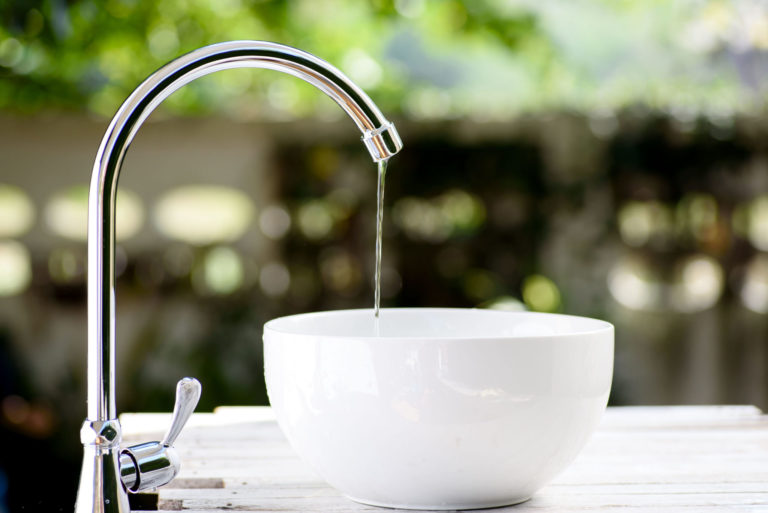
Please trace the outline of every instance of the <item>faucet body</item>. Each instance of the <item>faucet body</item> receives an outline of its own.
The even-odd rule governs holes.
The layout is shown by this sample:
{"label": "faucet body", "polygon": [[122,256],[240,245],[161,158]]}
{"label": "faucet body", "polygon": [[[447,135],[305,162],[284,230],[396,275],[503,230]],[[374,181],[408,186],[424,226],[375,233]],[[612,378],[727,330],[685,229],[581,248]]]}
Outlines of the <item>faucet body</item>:
{"label": "faucet body", "polygon": [[[151,447],[139,446],[120,452],[121,430],[115,403],[115,235],[115,206],[119,174],[126,151],[141,125],[159,104],[172,93],[196,78],[221,70],[246,67],[265,68],[283,72],[307,81],[330,96],[351,117],[363,134],[361,139],[375,162],[386,160],[401,149],[402,143],[396,130],[366,94],[337,69],[326,62],[300,50],[275,43],[256,41],[234,41],[204,47],[180,57],[158,70],[144,81],[124,102],[112,120],[103,138],[95,160],[90,186],[88,220],[88,395],[87,418],[80,432],[85,451],[75,513],[129,512],[126,488],[138,491],[142,458],[153,462],[146,467],[164,466],[173,469],[144,479],[155,487],[169,482],[178,470],[178,460],[162,447],[172,449],[171,431],[178,431],[188,415],[174,416],[175,421],[165,440]],[[181,410],[189,410],[189,399],[182,399]],[[193,397],[193,392],[182,397]]]}

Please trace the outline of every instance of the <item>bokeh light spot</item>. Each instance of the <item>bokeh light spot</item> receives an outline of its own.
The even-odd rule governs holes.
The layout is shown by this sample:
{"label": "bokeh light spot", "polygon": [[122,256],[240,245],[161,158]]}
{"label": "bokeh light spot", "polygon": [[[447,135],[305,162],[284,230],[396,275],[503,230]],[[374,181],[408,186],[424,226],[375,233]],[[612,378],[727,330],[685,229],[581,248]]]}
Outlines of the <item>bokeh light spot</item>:
{"label": "bokeh light spot", "polygon": [[659,307],[661,288],[648,268],[640,261],[632,259],[622,259],[615,264],[608,275],[608,288],[615,300],[622,305],[632,310],[651,310]]}
{"label": "bokeh light spot", "polygon": [[621,206],[618,213],[618,227],[621,238],[628,246],[639,247],[646,245],[653,239],[663,240],[672,232],[672,212],[669,207],[658,201],[630,201]]}
{"label": "bokeh light spot", "polygon": [[[44,215],[46,223],[51,231],[57,235],[72,240],[85,241],[87,237],[88,205],[88,188],[84,185],[75,185],[62,190],[54,194],[46,204]],[[119,189],[117,193],[115,238],[119,241],[128,239],[138,233],[144,223],[144,207],[138,196],[129,190]]]}
{"label": "bokeh light spot", "polygon": [[426,6],[425,0],[395,0],[395,7],[398,13],[404,17],[409,18],[416,18],[425,12]]}
{"label": "bokeh light spot", "polygon": [[291,284],[291,276],[287,267],[282,262],[270,262],[263,266],[259,274],[259,283],[261,288],[265,295],[273,297],[282,296],[288,291]]}
{"label": "bokeh light spot", "polygon": [[19,242],[7,240],[8,241],[0,241],[0,296],[11,296],[16,295],[24,291],[28,286],[32,277],[32,273],[31,258],[28,250]]}
{"label": "bokeh light spot", "polygon": [[263,209],[259,217],[259,225],[262,233],[269,238],[274,240],[278,240],[284,237],[288,232],[291,226],[291,218],[289,213],[284,207],[277,205],[270,205]]}
{"label": "bokeh light spot", "polygon": [[312,200],[300,206],[298,212],[298,225],[301,232],[306,238],[313,240],[319,240],[327,237],[330,233],[333,227],[333,218],[330,208],[324,200]]}
{"label": "bokeh light spot", "polygon": [[744,279],[739,291],[739,295],[742,302],[748,309],[757,313],[764,314],[768,313],[768,255],[758,254],[748,263],[745,274]]}
{"label": "bokeh light spot", "polygon": [[493,309],[491,310],[514,311],[526,311],[527,309],[524,303],[515,297],[509,296],[499,296],[483,303],[479,305],[480,308]]}
{"label": "bokeh light spot", "polygon": [[349,77],[357,84],[361,87],[366,89],[378,86],[382,79],[383,75],[383,70],[376,60],[375,60],[363,50],[358,48],[354,48],[347,51],[342,62],[342,67]]}
{"label": "bokeh light spot", "polygon": [[55,193],[48,202],[45,208],[45,220],[52,232],[64,238],[83,241],[87,239],[88,192],[87,186],[77,185]]}
{"label": "bokeh light spot", "polygon": [[240,238],[247,230],[252,220],[255,208],[248,196],[234,188],[210,185],[190,185],[176,188],[163,195],[156,205],[154,218],[158,230],[167,237],[197,245],[205,245],[214,243],[231,242]]}
{"label": "bokeh light spot", "polygon": [[179,40],[177,32],[174,26],[170,24],[166,24],[155,27],[151,30],[147,37],[148,48],[151,54],[158,59],[164,59],[172,56],[178,51],[179,45]]}
{"label": "bokeh light spot", "polygon": [[768,251],[768,195],[763,195],[752,201],[749,208],[749,213],[748,230],[747,234],[750,241],[754,247],[763,251]]}
{"label": "bokeh light spot", "polygon": [[393,217],[396,225],[402,229],[409,238],[435,243],[443,242],[450,237],[475,233],[484,223],[486,218],[486,210],[483,201],[475,195],[459,189],[452,189],[436,197],[429,199],[414,197],[406,197],[399,200],[393,205]]}
{"label": "bokeh light spot", "polygon": [[533,311],[548,312],[555,312],[560,308],[561,302],[561,296],[559,290],[554,282],[545,276],[536,274],[526,278],[523,283],[523,299],[527,307]]}
{"label": "bokeh light spot", "polygon": [[717,261],[707,255],[697,255],[687,259],[679,268],[677,279],[671,290],[671,301],[674,308],[682,312],[692,312],[704,310],[713,306],[718,301],[723,290],[724,280],[722,269]]}
{"label": "bokeh light spot", "polygon": [[643,202],[631,201],[621,207],[618,213],[618,225],[621,237],[624,242],[631,246],[641,246],[648,242],[653,228],[650,213]]}
{"label": "bokeh light spot", "polygon": [[8,67],[10,68],[16,66],[22,59],[24,55],[24,47],[16,38],[8,38],[0,42],[0,66]]}
{"label": "bokeh light spot", "polygon": [[35,209],[28,195],[20,188],[10,185],[0,184],[0,237],[17,237],[29,231],[34,222],[35,216]]}
{"label": "bokeh light spot", "polygon": [[201,292],[207,292],[217,295],[228,295],[240,289],[244,281],[244,269],[241,257],[232,247],[218,246],[207,251],[200,267],[193,272],[193,282]]}

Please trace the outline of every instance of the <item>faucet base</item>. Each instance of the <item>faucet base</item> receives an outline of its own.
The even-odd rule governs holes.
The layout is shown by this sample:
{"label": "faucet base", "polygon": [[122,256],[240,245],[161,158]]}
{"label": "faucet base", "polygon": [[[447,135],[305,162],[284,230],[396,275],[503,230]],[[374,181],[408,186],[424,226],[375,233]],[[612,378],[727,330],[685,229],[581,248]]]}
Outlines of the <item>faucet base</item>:
{"label": "faucet base", "polygon": [[119,449],[100,449],[94,446],[86,446],[80,479],[80,483],[75,508],[75,513],[130,513],[130,509],[127,494],[123,487],[119,474]]}
{"label": "faucet base", "polygon": [[81,430],[81,440],[84,446],[84,456],[75,508],[75,513],[131,513],[127,493],[121,481],[119,460],[120,456],[121,428],[117,419],[99,422],[85,421]]}

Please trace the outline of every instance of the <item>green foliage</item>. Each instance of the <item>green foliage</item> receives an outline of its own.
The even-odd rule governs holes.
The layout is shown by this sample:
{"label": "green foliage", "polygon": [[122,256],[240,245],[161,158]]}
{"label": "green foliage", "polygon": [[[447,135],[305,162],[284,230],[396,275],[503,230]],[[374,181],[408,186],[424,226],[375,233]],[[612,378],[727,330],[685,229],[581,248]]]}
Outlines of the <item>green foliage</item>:
{"label": "green foliage", "polygon": [[[45,109],[84,111],[110,117],[122,100],[153,70],[183,53],[214,42],[237,39],[273,40],[307,50],[337,65],[376,99],[384,110],[422,119],[466,116],[501,119],[527,111],[564,108],[604,113],[638,103],[685,117],[703,113],[716,117],[763,108],[766,90],[762,62],[768,46],[768,8],[756,0],[735,3],[722,0],[659,2],[584,0],[576,2],[477,0],[259,0],[7,0],[0,8],[0,111],[30,113]],[[172,96],[163,106],[164,112],[183,116],[216,114],[236,118],[282,119],[310,115],[326,115],[333,110],[321,95],[291,78],[246,70],[232,70],[199,80]]]}
{"label": "green foliage", "polygon": [[[164,0],[160,3],[137,0],[77,0],[70,2],[51,0],[11,1],[0,10],[0,109],[25,113],[43,109],[86,110],[109,117],[125,97],[150,72],[180,54],[214,42],[238,39],[274,40],[305,49],[341,67],[378,99],[387,110],[400,110],[400,102],[409,87],[410,77],[398,62],[387,62],[386,50],[398,33],[410,32],[423,33],[429,45],[441,46],[453,39],[458,31],[466,36],[495,36],[509,48],[517,46],[534,28],[533,19],[527,13],[507,25],[484,2],[468,11],[460,1],[433,2],[399,1],[360,2],[355,0],[326,0],[258,1],[232,0]],[[316,92],[284,77],[238,70],[206,78],[175,94],[164,108],[178,114],[209,114],[215,112],[237,117],[288,117],[311,114],[325,108]]]}

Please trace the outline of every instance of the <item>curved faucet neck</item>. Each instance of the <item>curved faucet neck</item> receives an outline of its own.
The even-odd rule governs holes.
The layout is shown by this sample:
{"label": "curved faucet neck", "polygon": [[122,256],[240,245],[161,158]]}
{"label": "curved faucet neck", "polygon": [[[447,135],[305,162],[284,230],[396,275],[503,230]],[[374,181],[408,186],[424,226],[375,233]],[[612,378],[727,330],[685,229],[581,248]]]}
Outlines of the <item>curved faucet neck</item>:
{"label": "curved faucet neck", "polygon": [[88,234],[88,418],[93,421],[103,421],[116,418],[115,393],[115,298],[114,290],[115,208],[118,179],[125,153],[141,125],[159,104],[172,93],[195,79],[219,70],[248,67],[272,69],[295,76],[312,84],[336,101],[354,121],[363,134],[362,139],[374,161],[386,160],[401,149],[402,143],[394,126],[387,121],[371,99],[340,71],[326,62],[300,50],[274,43],[258,41],[235,41],[208,46],[184,55],[161,68],[144,81],[125,101],[112,120],[103,138],[94,163],[89,196]]}

